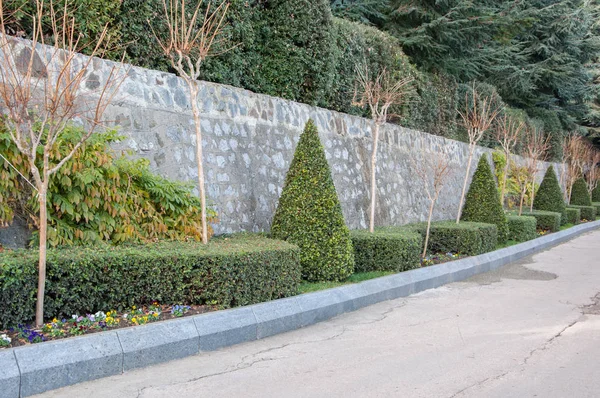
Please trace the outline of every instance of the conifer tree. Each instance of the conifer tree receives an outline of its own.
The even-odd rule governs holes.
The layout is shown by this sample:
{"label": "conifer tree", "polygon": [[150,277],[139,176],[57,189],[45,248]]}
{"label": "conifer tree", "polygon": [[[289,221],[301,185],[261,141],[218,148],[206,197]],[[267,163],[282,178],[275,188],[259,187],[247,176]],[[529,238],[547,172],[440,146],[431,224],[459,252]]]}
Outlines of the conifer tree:
{"label": "conifer tree", "polygon": [[576,181],[573,185],[570,202],[571,205],[580,206],[591,206],[592,201],[589,193],[584,179],[581,178]]}
{"label": "conifer tree", "polygon": [[345,223],[341,207],[326,158],[324,148],[320,141],[317,129],[312,120],[309,120],[297,146],[273,220],[271,231],[271,237],[288,241],[299,246],[301,250],[300,258],[304,279],[311,281],[337,281],[345,279],[354,272],[354,255],[349,231]]}
{"label": "conifer tree", "polygon": [[559,213],[562,215],[561,219],[563,224],[567,224],[566,206],[563,197],[563,193],[560,187],[556,174],[552,165],[546,170],[544,178],[538,190],[533,203],[533,208],[536,210],[550,211]]}

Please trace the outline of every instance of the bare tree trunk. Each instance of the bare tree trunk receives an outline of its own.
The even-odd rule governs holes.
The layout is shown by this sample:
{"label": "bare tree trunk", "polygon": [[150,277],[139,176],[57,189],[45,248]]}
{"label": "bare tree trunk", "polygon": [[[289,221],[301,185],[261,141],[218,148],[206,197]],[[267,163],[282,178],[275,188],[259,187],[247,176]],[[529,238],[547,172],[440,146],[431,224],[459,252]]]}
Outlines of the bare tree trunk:
{"label": "bare tree trunk", "polygon": [[197,102],[198,90],[197,82],[195,80],[187,79],[190,90],[190,99],[195,126],[196,140],[196,156],[198,172],[198,181],[201,205],[202,240],[203,244],[208,244],[208,239],[207,220],[206,213],[206,200],[205,185],[203,165],[203,158],[202,137],[200,119],[200,113]]}
{"label": "bare tree trunk", "polygon": [[424,249],[422,254],[422,258],[425,258],[427,251],[429,238],[431,222],[435,203],[435,200],[431,200],[431,202],[429,210],[428,220],[425,239],[424,244]]}
{"label": "bare tree trunk", "polygon": [[504,209],[505,202],[506,188],[508,172],[509,172],[510,158],[510,153],[505,153],[506,165],[505,163],[503,174],[503,178],[501,190],[501,204]]}
{"label": "bare tree trunk", "polygon": [[521,216],[522,215],[522,211],[524,202],[525,193],[525,189],[522,189],[521,192],[520,203],[519,210],[519,214],[517,215]]}
{"label": "bare tree trunk", "polygon": [[376,121],[373,136],[373,148],[371,160],[371,195],[370,218],[370,224],[369,229],[372,234],[374,230],[376,196],[376,164],[378,143],[379,135],[379,131],[380,125]]}
{"label": "bare tree trunk", "polygon": [[[46,273],[46,259],[47,255],[46,251],[47,241],[47,187],[43,185],[39,188],[38,196],[40,220],[39,225],[39,254],[38,277],[38,284],[36,308],[36,326],[42,326],[44,322],[44,302]],[[47,175],[44,180],[47,181]]]}
{"label": "bare tree trunk", "polygon": [[470,170],[474,153],[474,148],[472,144],[469,149],[469,155],[467,167],[461,195],[458,212],[456,220],[456,224],[459,224],[462,213],[462,209],[466,193],[467,186],[470,175]]}
{"label": "bare tree trunk", "polygon": [[531,202],[530,205],[530,212],[534,211],[533,210],[533,206],[535,197],[535,177],[534,175],[532,182]]}

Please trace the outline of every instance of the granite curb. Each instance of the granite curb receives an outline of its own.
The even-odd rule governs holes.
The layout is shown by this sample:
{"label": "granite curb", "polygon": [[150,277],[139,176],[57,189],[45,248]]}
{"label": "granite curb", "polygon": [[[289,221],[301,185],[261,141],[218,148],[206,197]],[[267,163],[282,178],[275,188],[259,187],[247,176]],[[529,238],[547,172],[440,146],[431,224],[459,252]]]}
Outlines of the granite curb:
{"label": "granite curb", "polygon": [[311,325],[379,302],[407,296],[453,282],[460,281],[477,274],[487,272],[564,242],[581,234],[600,228],[600,221],[595,221],[492,252],[437,265],[404,272],[359,283],[238,308],[156,323],[0,351],[0,398],[24,397],[78,383],[118,374],[137,368],[148,366],[267,337]]}

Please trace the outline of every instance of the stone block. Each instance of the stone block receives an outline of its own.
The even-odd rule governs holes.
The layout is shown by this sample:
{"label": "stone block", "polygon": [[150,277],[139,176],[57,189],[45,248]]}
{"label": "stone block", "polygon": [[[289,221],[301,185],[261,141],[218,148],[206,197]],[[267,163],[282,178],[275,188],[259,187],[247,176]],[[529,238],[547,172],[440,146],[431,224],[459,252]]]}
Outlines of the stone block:
{"label": "stone block", "polygon": [[308,326],[322,321],[327,320],[346,312],[346,308],[344,304],[346,298],[338,289],[327,289],[327,290],[299,295],[296,299],[301,310],[302,326]]}
{"label": "stone block", "polygon": [[20,374],[15,357],[14,353],[12,349],[0,350],[0,398],[19,398],[20,382]]}
{"label": "stone block", "polygon": [[49,342],[16,348],[14,352],[21,372],[21,396],[25,397],[66,386],[114,375],[121,374],[123,369],[123,356],[121,348],[116,332],[106,332],[91,335]]}
{"label": "stone block", "polygon": [[212,351],[220,348],[255,340],[257,339],[257,323],[255,315],[251,308],[247,307],[243,307],[234,309],[209,313],[200,315],[193,317],[194,322],[199,336],[200,348],[201,351]]}
{"label": "stone block", "polygon": [[195,355],[199,353],[199,339],[196,327],[192,319],[186,318],[150,324],[118,330],[117,334],[123,350],[123,367],[125,371]]}
{"label": "stone block", "polygon": [[260,339],[277,334],[297,329],[302,327],[302,321],[301,310],[295,297],[291,297],[251,306],[256,318],[257,324],[257,338]]}

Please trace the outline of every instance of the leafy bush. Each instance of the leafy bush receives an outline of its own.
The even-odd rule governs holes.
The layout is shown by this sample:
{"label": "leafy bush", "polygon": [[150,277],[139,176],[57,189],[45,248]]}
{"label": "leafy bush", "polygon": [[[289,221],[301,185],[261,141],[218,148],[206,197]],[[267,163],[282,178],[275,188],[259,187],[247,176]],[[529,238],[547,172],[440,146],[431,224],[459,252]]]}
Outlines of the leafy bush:
{"label": "leafy bush", "polygon": [[537,221],[535,217],[529,216],[509,216],[507,217],[509,229],[509,239],[519,242],[523,242],[534,239],[538,236],[536,231]]}
{"label": "leafy bush", "polygon": [[600,183],[592,192],[592,201],[595,202],[600,202]]}
{"label": "leafy bush", "polygon": [[[148,161],[144,159],[130,160],[125,155],[117,156],[108,146],[121,138],[113,131],[94,134],[78,151],[50,180],[48,195],[49,226],[48,231],[48,245],[55,247],[60,245],[135,242],[146,242],[158,239],[201,240],[201,218],[200,201],[192,192],[192,186],[168,180],[150,172]],[[28,186],[4,160],[0,159],[0,175],[4,177],[0,183],[0,195],[7,198],[0,206],[0,222],[10,222],[15,211],[28,215],[36,222],[34,214],[38,214],[38,203]],[[27,161],[16,149],[8,137],[8,133],[0,131],[0,152],[8,155],[8,160],[24,174],[28,175]],[[69,127],[62,141],[56,143],[51,161],[62,158],[78,141],[84,131],[78,127]],[[209,221],[216,222],[214,211],[208,210]]]}
{"label": "leafy bush", "polygon": [[538,190],[534,199],[533,208],[536,210],[549,211],[556,212],[561,214],[561,220],[563,224],[566,224],[569,217],[566,215],[565,210],[566,206],[564,202],[562,190],[561,189],[556,174],[552,165],[546,170],[544,178]]}
{"label": "leafy bush", "polygon": [[301,249],[301,260],[303,277],[310,281],[344,280],[354,272],[354,259],[350,233],[345,223],[340,204],[323,147],[320,141],[317,129],[312,120],[309,120],[296,148],[295,154],[287,174],[284,187],[272,222],[271,235],[275,238],[285,240],[298,245]]}
{"label": "leafy bush", "polygon": [[596,219],[596,211],[597,213],[596,207],[592,206],[579,206],[571,205],[568,207],[578,209],[580,210],[580,220],[583,221],[583,220],[590,221],[595,221]]}
{"label": "leafy bush", "polygon": [[532,212],[523,211],[522,216],[532,216],[536,218],[537,222],[537,228],[538,230],[555,232],[559,230],[561,223],[562,216],[560,213],[547,211],[535,210]]}
{"label": "leafy bush", "polygon": [[592,205],[593,206],[596,208],[596,214],[597,216],[600,215],[600,202],[593,202]]}
{"label": "leafy bush", "polygon": [[407,230],[397,230],[389,231],[383,228],[372,233],[365,231],[351,231],[352,244],[354,248],[355,268],[355,272],[386,271],[393,271],[397,272],[404,271],[419,267],[421,250],[423,244],[423,240],[420,234]]}
{"label": "leafy bush", "polygon": [[[246,305],[296,294],[300,279],[299,249],[293,245],[254,235],[242,235],[226,238],[215,238],[207,245],[195,242],[170,242],[133,246],[52,249],[48,250],[45,314],[65,318],[72,314],[111,309],[121,310],[135,304],[148,304],[156,300],[165,304],[207,304],[228,307]],[[0,329],[33,320],[34,316],[37,286],[37,251],[20,250],[0,253],[0,323]]]}
{"label": "leafy bush", "polygon": [[[441,222],[432,222],[431,227],[429,241],[429,251],[432,253],[446,253],[450,252],[468,255],[478,255],[495,250],[498,243],[498,233],[497,226],[492,224],[469,222],[462,222],[459,224],[449,221],[443,221]],[[424,239],[426,231],[426,224],[420,223],[402,227],[412,229],[420,233]]]}
{"label": "leafy bush", "polygon": [[565,210],[566,218],[566,222],[562,224],[571,224],[575,225],[579,224],[579,223],[581,219],[581,210],[577,208],[571,207],[566,207]]}
{"label": "leafy bush", "polygon": [[583,206],[591,206],[592,202],[589,192],[587,188],[587,185],[583,179],[579,179],[573,184],[570,201],[570,205]]}
{"label": "leafy bush", "polygon": [[474,175],[466,197],[461,218],[462,221],[468,221],[495,224],[498,228],[498,241],[502,242],[506,241],[508,234],[508,227],[506,217],[501,204],[495,180],[489,164],[487,160],[487,156],[483,155],[480,159],[479,163]]}

